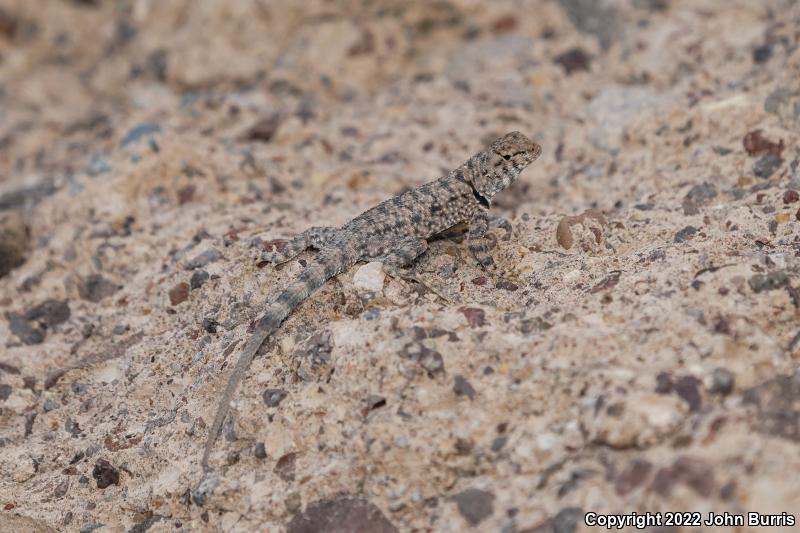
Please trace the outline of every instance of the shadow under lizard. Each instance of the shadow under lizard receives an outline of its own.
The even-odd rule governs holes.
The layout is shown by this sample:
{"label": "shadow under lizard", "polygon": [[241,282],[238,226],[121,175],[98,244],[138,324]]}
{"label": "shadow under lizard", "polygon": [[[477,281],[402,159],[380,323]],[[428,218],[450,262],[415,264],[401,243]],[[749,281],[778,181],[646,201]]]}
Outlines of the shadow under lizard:
{"label": "shadow under lizard", "polygon": [[206,443],[201,463],[204,470],[209,471],[208,459],[229,410],[229,405],[235,391],[261,345],[297,307],[328,280],[345,271],[360,261],[381,261],[389,274],[410,264],[427,249],[427,240],[448,229],[464,223],[469,223],[467,238],[469,250],[483,268],[490,271],[495,268],[489,249],[488,231],[490,221],[489,210],[493,196],[510,186],[523,170],[541,155],[541,147],[519,132],[511,132],[496,140],[486,149],[469,158],[465,163],[438,179],[391,198],[368,210],[341,227],[312,227],[290,241],[282,251],[263,253],[260,260],[278,264],[288,261],[308,248],[320,250],[318,254],[289,286],[273,296],[244,346],[220,400]]}

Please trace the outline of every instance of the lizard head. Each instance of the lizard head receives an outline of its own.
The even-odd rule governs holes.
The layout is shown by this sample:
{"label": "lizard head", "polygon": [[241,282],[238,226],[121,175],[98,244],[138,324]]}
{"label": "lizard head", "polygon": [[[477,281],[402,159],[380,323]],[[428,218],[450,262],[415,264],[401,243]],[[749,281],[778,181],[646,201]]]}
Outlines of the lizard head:
{"label": "lizard head", "polygon": [[520,173],[524,169],[541,155],[542,147],[519,132],[511,132],[495,140],[486,151],[479,155],[479,171],[473,173],[472,183],[476,191],[488,201],[496,194],[511,185]]}

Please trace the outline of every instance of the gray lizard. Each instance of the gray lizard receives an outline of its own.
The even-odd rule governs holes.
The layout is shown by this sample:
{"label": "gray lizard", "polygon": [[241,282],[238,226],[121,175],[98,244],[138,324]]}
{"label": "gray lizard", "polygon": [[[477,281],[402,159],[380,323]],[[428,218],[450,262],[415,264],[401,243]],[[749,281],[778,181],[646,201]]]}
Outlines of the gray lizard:
{"label": "gray lizard", "polygon": [[263,253],[261,259],[276,264],[288,261],[308,248],[319,250],[316,260],[310,263],[294,282],[272,298],[243,349],[222,396],[207,441],[202,460],[203,469],[208,470],[208,458],[228,412],[231,399],[256,353],[267,337],[276,331],[287,316],[328,280],[348,269],[359,261],[380,261],[390,273],[410,264],[427,249],[427,239],[462,223],[468,223],[468,249],[484,269],[494,270],[495,264],[489,252],[489,210],[493,197],[513,183],[521,171],[541,155],[541,147],[519,132],[512,132],[494,141],[489,148],[476,154],[459,167],[439,179],[389,199],[363,213],[341,227],[312,227],[289,242],[282,250]]}

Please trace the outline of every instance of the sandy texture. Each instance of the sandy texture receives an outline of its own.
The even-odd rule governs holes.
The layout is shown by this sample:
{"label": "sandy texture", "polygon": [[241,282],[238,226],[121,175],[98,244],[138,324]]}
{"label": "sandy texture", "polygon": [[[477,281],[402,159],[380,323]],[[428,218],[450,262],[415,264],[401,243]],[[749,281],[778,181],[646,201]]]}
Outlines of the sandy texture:
{"label": "sandy texture", "polygon": [[[483,2],[120,0],[0,0],[0,213],[17,225],[0,236],[16,255],[0,286],[0,531],[504,531],[583,531],[583,513],[683,510],[778,513],[800,509],[800,372],[800,201],[800,4],[791,1],[587,0]],[[202,445],[230,368],[265,298],[299,272],[308,254],[278,269],[255,265],[259,250],[314,225],[339,224],[388,196],[437,177],[499,134],[522,130],[544,147],[544,155],[497,201],[495,210],[514,224],[510,236],[499,230],[494,256],[504,275],[492,279],[475,266],[458,235],[437,241],[415,267],[419,283],[384,276],[378,264],[360,266],[334,279],[292,316],[253,363],[211,460],[217,469],[199,488]],[[565,216],[570,239],[555,236]]]}

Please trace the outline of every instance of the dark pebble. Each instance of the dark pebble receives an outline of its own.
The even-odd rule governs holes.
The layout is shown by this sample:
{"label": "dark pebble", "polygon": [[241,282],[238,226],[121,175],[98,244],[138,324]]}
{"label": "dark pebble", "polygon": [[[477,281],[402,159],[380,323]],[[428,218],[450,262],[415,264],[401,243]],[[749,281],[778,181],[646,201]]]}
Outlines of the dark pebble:
{"label": "dark pebble", "polygon": [[757,47],[753,49],[752,57],[754,62],[758,64],[762,64],[767,62],[771,58],[772,54],[772,44],[764,44]]}
{"label": "dark pebble", "polygon": [[0,384],[0,400],[4,401],[8,399],[10,396],[12,391],[12,387],[10,385],[6,384]]}
{"label": "dark pebble", "polygon": [[288,392],[282,389],[266,389],[262,396],[265,403],[268,407],[276,407],[288,396]]}
{"label": "dark pebble", "polygon": [[50,398],[49,398],[44,402],[43,406],[43,410],[44,412],[48,412],[56,409],[60,406],[59,403],[54,400]]}
{"label": "dark pebble", "polygon": [[784,287],[788,282],[788,277],[786,273],[782,271],[774,271],[765,275],[761,274],[755,274],[748,280],[748,284],[754,292],[759,293],[763,291],[768,291],[778,289]]}
{"label": "dark pebble", "polygon": [[589,66],[591,61],[591,57],[583,49],[575,47],[555,57],[554,62],[562,67],[567,75],[580,71],[585,71],[589,70]]}
{"label": "dark pebble", "polygon": [[244,135],[244,140],[250,141],[269,142],[277,131],[282,121],[281,115],[277,113],[274,113],[261,119],[252,126],[250,128]]}
{"label": "dark pebble", "polygon": [[699,388],[700,384],[700,380],[692,376],[683,376],[673,383],[673,389],[678,395],[682,399],[687,403],[690,409],[690,412],[695,412],[699,411],[702,405],[702,400]]}
{"label": "dark pebble", "polygon": [[280,457],[276,463],[273,472],[284,481],[291,482],[295,480],[296,460],[299,454],[295,452],[290,452]]}
{"label": "dark pebble", "polygon": [[47,300],[42,303],[37,305],[26,312],[24,316],[29,321],[36,322],[46,329],[52,327],[56,326],[67,321],[71,315],[69,306],[66,302],[54,300]]}
{"label": "dark pebble", "polygon": [[258,442],[254,447],[254,456],[259,459],[264,459],[268,456],[266,451],[264,442]]}
{"label": "dark pebble", "polygon": [[207,332],[213,334],[217,333],[217,329],[221,324],[215,320],[211,318],[204,318],[202,324],[203,329]]}
{"label": "dark pebble", "polygon": [[705,204],[717,196],[717,191],[715,185],[704,183],[692,187],[687,193],[683,201],[684,215],[694,215],[699,213],[698,206]]}
{"label": "dark pebble", "polygon": [[397,533],[397,529],[375,505],[364,499],[344,496],[329,500],[319,501],[309,504],[304,512],[295,514],[287,525],[287,533],[349,533],[353,532],[376,533]]}
{"label": "dark pebble", "polygon": [[92,274],[82,280],[78,287],[79,294],[82,299],[96,303],[109,296],[113,295],[119,288],[116,284],[105,278],[99,274]]}
{"label": "dark pebble", "polygon": [[481,308],[462,307],[458,310],[465,316],[470,327],[475,328],[483,326],[485,323],[485,313]]}
{"label": "dark pebble", "polygon": [[109,462],[103,459],[99,459],[95,465],[92,474],[97,483],[97,487],[100,489],[104,489],[111,485],[119,485],[119,473],[117,469],[112,466]]}
{"label": "dark pebble", "polygon": [[676,233],[674,237],[674,242],[679,243],[685,242],[692,236],[696,234],[698,230],[693,226],[690,225],[685,227]]}
{"label": "dark pebble", "polygon": [[467,396],[470,400],[474,399],[475,393],[474,389],[467,379],[460,375],[456,375],[454,379],[453,391],[456,395],[463,396]]}
{"label": "dark pebble", "polygon": [[800,195],[797,191],[793,190],[788,190],[784,192],[783,199],[783,204],[788,204],[796,202],[800,199]]}
{"label": "dark pebble", "polygon": [[71,417],[67,416],[64,426],[65,431],[69,433],[74,437],[76,437],[80,435],[82,431],[78,423],[74,421]]}
{"label": "dark pebble", "polygon": [[209,273],[204,270],[196,270],[192,275],[190,281],[190,289],[197,289],[201,288],[210,277]]}
{"label": "dark pebble", "polygon": [[561,510],[551,519],[550,523],[553,533],[573,533],[577,530],[578,524],[582,522],[585,513],[584,513],[583,509],[576,507],[568,507]]}
{"label": "dark pebble", "polygon": [[673,385],[672,378],[670,374],[666,372],[660,372],[656,377],[656,387],[655,392],[661,394],[667,394],[671,392]]}
{"label": "dark pebble", "polygon": [[735,383],[735,376],[731,371],[725,368],[719,367],[712,370],[712,382],[709,391],[714,394],[718,394],[724,396],[729,394],[733,391]]}
{"label": "dark pebble", "polygon": [[756,176],[763,179],[769,178],[782,164],[783,160],[779,155],[771,154],[766,154],[754,163],[753,167],[753,171]]}
{"label": "dark pebble", "polygon": [[484,276],[479,276],[471,280],[473,284],[478,286],[482,286],[486,285],[488,279]]}
{"label": "dark pebble", "polygon": [[785,146],[783,140],[776,143],[767,139],[763,135],[763,130],[759,129],[748,132],[743,139],[743,147],[749,156],[753,156],[763,154],[765,153],[780,156]]}
{"label": "dark pebble", "polygon": [[331,359],[331,355],[334,345],[332,332],[328,330],[324,330],[314,334],[299,345],[294,352],[294,356],[299,359],[309,361],[314,367],[328,364]]}
{"label": "dark pebble", "polygon": [[45,330],[37,325],[35,328],[21,315],[10,312],[7,316],[10,331],[26,345],[40,344],[44,341],[46,334]]}
{"label": "dark pebble", "polygon": [[189,284],[185,282],[181,282],[174,286],[169,292],[169,297],[171,305],[174,306],[178,305],[188,299],[189,295],[190,288]]}
{"label": "dark pebble", "polygon": [[199,254],[188,261],[185,265],[186,270],[191,270],[204,267],[209,264],[219,260],[224,257],[221,252],[215,248],[211,248]]}
{"label": "dark pebble", "polygon": [[367,400],[366,398],[368,410],[373,410],[385,406],[387,402],[385,397],[378,395],[368,395]]}
{"label": "dark pebble", "polygon": [[470,525],[476,526],[494,513],[494,509],[493,505],[495,497],[493,493],[478,489],[468,489],[453,496],[452,499],[456,502],[458,510],[461,515]]}
{"label": "dark pebble", "polygon": [[501,436],[494,439],[490,447],[492,452],[496,453],[500,451],[504,448],[509,438],[505,436]]}
{"label": "dark pebble", "polygon": [[496,283],[496,288],[507,290],[507,291],[512,292],[518,290],[518,286],[515,284],[509,281],[505,280],[501,280]]}
{"label": "dark pebble", "polygon": [[121,142],[121,147],[124,147],[137,141],[143,137],[162,132],[159,124],[155,123],[142,123],[129,130]]}

